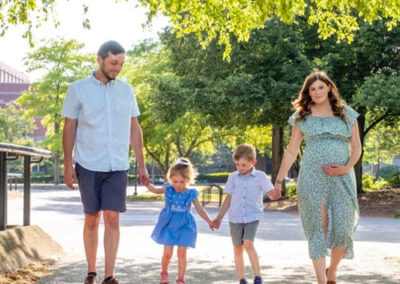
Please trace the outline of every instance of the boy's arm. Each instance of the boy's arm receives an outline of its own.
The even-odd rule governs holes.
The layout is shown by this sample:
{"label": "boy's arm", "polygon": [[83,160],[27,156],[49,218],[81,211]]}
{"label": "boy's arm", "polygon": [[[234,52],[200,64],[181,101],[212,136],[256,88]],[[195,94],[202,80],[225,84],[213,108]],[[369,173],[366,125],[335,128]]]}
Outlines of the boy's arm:
{"label": "boy's arm", "polygon": [[153,184],[149,183],[150,184],[146,185],[146,187],[149,191],[154,193],[157,194],[161,194],[165,193],[165,189],[166,190],[164,186],[161,188],[156,188]]}
{"label": "boy's arm", "polygon": [[229,194],[227,194],[226,197],[223,202],[219,212],[217,216],[214,220],[214,222],[218,225],[217,229],[219,227],[220,223],[222,220],[224,216],[228,210],[230,206],[232,196]]}
{"label": "boy's arm", "polygon": [[209,225],[212,231],[214,229],[212,223],[212,221],[207,212],[200,203],[197,197],[193,202],[194,205],[198,213]]}

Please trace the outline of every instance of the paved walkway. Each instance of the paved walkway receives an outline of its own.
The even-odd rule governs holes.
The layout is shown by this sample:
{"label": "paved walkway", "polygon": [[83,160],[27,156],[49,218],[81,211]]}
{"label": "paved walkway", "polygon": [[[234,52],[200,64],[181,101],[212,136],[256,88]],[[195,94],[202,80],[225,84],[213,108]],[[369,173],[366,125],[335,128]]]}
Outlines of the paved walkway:
{"label": "paved walkway", "polygon": [[[63,247],[67,254],[54,268],[54,274],[43,278],[39,283],[81,283],[86,272],[86,267],[82,239],[82,230],[83,214],[78,191],[45,189],[47,190],[33,190],[32,199],[32,224],[36,224],[49,234]],[[259,229],[255,245],[259,254],[262,267],[262,274],[267,283],[315,283],[311,262],[308,257],[307,245],[302,231],[299,216],[277,212],[265,211]],[[400,283],[400,220],[381,218],[362,218],[356,233],[355,256],[354,260],[343,260],[338,277],[339,283]],[[116,271],[116,275],[121,283],[158,283],[162,248],[151,240],[150,235],[162,206],[162,202],[129,202],[127,212],[121,215],[121,238]],[[211,232],[205,222],[195,213],[199,231],[197,247],[188,251],[187,284],[206,283],[224,284],[237,283],[234,268],[232,247],[226,217],[219,231]],[[9,223],[22,224],[22,199],[9,201]],[[100,276],[103,271],[104,252],[100,244],[98,254]],[[177,274],[177,262],[175,256],[171,263],[170,273],[173,280]],[[212,217],[216,216],[218,208],[212,207],[206,209]],[[246,259],[248,279],[252,277],[249,264]],[[138,193],[144,192],[143,187],[138,187]],[[102,236],[98,242],[102,244]]]}

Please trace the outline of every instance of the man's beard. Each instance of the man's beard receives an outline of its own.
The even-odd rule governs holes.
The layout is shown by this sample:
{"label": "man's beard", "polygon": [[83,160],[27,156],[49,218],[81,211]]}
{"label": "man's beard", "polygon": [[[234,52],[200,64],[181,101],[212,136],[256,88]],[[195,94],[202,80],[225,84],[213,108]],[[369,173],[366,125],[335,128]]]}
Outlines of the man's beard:
{"label": "man's beard", "polygon": [[106,77],[108,81],[111,81],[116,79],[116,77],[113,78],[109,76],[107,72],[105,71],[104,66],[102,66],[101,71],[105,77]]}

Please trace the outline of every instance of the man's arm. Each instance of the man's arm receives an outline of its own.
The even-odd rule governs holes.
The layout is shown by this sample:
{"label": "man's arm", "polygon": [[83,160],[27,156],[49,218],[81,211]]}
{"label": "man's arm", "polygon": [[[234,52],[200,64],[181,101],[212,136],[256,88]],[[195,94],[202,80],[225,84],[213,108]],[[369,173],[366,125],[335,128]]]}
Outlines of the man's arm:
{"label": "man's arm", "polygon": [[64,156],[64,182],[69,188],[74,189],[73,183],[77,182],[76,174],[73,166],[72,155],[75,142],[76,134],[77,123],[77,119],[73,119],[65,118],[65,121],[63,131],[62,140]]}
{"label": "man's arm", "polygon": [[130,142],[132,147],[135,154],[136,159],[138,163],[139,173],[140,180],[142,184],[146,186],[149,182],[149,178],[145,164],[143,150],[143,137],[141,128],[139,123],[136,117],[132,117],[131,120]]}

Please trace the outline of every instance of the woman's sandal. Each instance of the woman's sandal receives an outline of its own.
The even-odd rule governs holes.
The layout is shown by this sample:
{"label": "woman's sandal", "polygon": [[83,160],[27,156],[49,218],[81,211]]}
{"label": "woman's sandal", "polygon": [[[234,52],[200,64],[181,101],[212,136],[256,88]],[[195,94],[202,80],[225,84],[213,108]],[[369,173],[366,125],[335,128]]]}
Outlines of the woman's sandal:
{"label": "woman's sandal", "polygon": [[[327,281],[327,284],[336,284],[336,281]],[[327,268],[326,269],[326,276],[328,276],[329,267]]]}
{"label": "woman's sandal", "polygon": [[185,284],[186,283],[184,279],[179,278],[176,280],[176,284]]}
{"label": "woman's sandal", "polygon": [[168,272],[163,271],[160,273],[160,277],[163,278],[164,275],[165,277],[166,275],[167,279],[163,279],[165,280],[161,279],[160,282],[160,284],[170,284],[169,279],[168,281]]}

